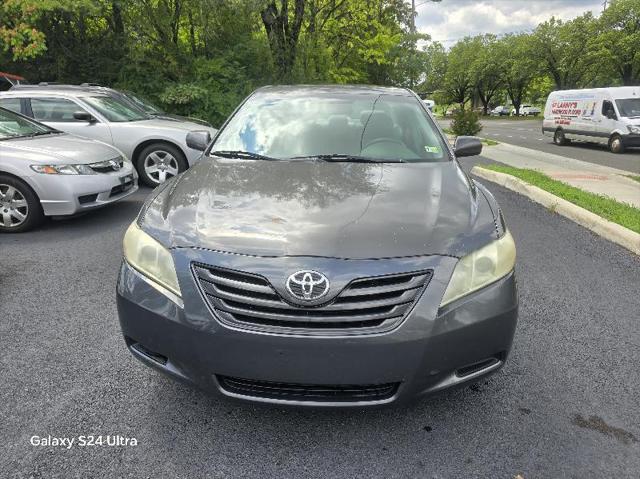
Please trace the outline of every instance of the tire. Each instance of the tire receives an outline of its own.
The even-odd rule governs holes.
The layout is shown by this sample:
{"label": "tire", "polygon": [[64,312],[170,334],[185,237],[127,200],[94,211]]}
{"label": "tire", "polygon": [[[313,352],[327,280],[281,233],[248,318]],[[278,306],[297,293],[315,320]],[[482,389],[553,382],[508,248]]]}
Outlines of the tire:
{"label": "tire", "polygon": [[569,140],[566,139],[564,133],[561,129],[557,129],[554,135],[554,136],[553,140],[556,145],[560,146],[564,146],[568,144],[569,144]]}
{"label": "tire", "polygon": [[625,149],[622,139],[619,135],[615,134],[610,138],[609,143],[609,148],[612,153],[616,154],[620,154],[624,153]]}
{"label": "tire", "polygon": [[19,233],[27,231],[36,227],[43,221],[44,216],[41,204],[39,199],[35,192],[24,182],[12,176],[0,174],[0,233]]}
{"label": "tire", "polygon": [[154,188],[165,181],[183,172],[188,168],[188,164],[184,155],[180,149],[173,145],[166,143],[159,142],[150,144],[141,151],[136,160],[136,168],[142,181],[147,185]]}

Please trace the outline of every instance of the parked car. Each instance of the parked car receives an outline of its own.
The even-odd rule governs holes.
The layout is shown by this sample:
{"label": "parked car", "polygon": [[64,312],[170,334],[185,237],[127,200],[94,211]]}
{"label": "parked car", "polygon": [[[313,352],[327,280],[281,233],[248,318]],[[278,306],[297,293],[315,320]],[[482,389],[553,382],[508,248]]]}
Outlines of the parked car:
{"label": "parked car", "polygon": [[117,149],[104,143],[74,136],[52,128],[4,108],[0,108],[0,232],[24,232],[38,225],[45,216],[59,216],[72,215],[107,205],[125,198],[137,190],[137,175],[130,161]]}
{"label": "parked car", "polygon": [[78,135],[112,144],[122,151],[131,159],[143,182],[150,186],[155,186],[185,170],[200,158],[200,152],[189,148],[186,143],[186,136],[189,131],[202,130],[213,136],[217,130],[199,124],[155,118],[108,94],[81,87],[48,85],[34,87],[13,88],[9,91],[0,93],[0,106],[22,113],[54,128]]}
{"label": "parked car", "polygon": [[490,116],[509,116],[511,112],[510,111],[508,107],[504,106],[498,106],[496,107],[490,111]]}
{"label": "parked car", "polygon": [[59,89],[67,88],[72,89],[82,89],[89,92],[103,93],[116,98],[134,108],[154,118],[173,120],[184,122],[185,121],[211,127],[211,124],[207,121],[192,117],[186,117],[169,113],[164,111],[159,107],[144,97],[127,90],[119,90],[107,87],[94,83],[84,83],[77,85],[52,83],[50,82],[41,82],[36,85],[25,85],[19,84],[12,88],[14,90],[35,89],[45,87],[54,86]]}
{"label": "parked car", "polygon": [[[539,108],[529,105],[521,105],[520,110],[519,116],[536,116],[542,112]],[[514,116],[516,115],[516,110],[514,107],[511,111],[511,115]]]}
{"label": "parked car", "polygon": [[405,89],[364,86],[285,86],[261,88],[244,101],[209,147],[204,133],[189,133],[190,146],[204,151],[207,158],[167,185],[145,205],[124,236],[124,256],[117,287],[118,312],[126,345],[136,358],[169,376],[231,397],[258,402],[314,406],[369,406],[401,402],[446,388],[476,381],[502,367],[510,350],[517,319],[514,242],[492,194],[466,174],[455,159],[479,154],[483,148],[478,137],[458,137],[453,150],[415,94]]}
{"label": "parked car", "polygon": [[544,135],[553,137],[554,144],[562,146],[573,140],[606,144],[612,153],[623,153],[627,147],[640,147],[640,87],[617,87],[607,88],[557,91],[550,94],[546,103],[542,130]]}

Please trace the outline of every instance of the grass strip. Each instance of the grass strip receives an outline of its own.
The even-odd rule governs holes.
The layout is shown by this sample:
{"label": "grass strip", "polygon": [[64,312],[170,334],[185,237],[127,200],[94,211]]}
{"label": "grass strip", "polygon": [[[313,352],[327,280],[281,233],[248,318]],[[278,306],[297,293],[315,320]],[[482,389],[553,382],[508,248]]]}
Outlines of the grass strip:
{"label": "grass strip", "polygon": [[489,165],[479,165],[480,167],[494,171],[511,175],[581,207],[606,219],[640,234],[640,209],[626,203],[622,203],[605,196],[588,192],[554,179],[538,171],[529,169],[522,169],[504,165],[493,164]]}

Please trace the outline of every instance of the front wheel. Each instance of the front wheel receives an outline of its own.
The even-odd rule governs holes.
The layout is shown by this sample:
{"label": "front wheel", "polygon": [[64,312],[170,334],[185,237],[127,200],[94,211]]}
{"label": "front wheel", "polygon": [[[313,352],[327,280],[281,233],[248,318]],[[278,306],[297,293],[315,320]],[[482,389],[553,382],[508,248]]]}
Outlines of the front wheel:
{"label": "front wheel", "polygon": [[554,135],[554,143],[559,146],[564,146],[568,144],[570,142],[566,138],[563,131],[561,129],[557,129]]}
{"label": "front wheel", "polygon": [[624,145],[620,136],[616,134],[611,137],[609,141],[609,148],[611,152],[615,154],[619,154],[624,153],[625,150]]}
{"label": "front wheel", "polygon": [[28,185],[22,181],[14,177],[0,174],[0,232],[7,233],[18,233],[27,231],[35,227],[43,221],[44,217],[43,211],[38,197]]}
{"label": "front wheel", "polygon": [[188,165],[184,154],[176,147],[172,145],[164,143],[153,143],[142,150],[138,157],[136,165],[141,180],[148,186],[155,187],[173,177],[186,170]]}

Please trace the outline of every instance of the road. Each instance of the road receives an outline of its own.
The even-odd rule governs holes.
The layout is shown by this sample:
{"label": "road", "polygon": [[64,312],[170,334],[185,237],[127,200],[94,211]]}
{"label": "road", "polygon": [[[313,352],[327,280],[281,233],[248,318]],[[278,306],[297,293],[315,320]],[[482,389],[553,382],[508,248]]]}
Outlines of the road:
{"label": "road", "polygon": [[[541,132],[541,120],[519,120],[493,119],[482,121],[483,129],[480,136],[502,142],[568,157],[588,162],[625,170],[634,173],[640,173],[640,149],[630,149],[625,153],[620,155],[612,154],[605,146],[600,145],[576,142],[564,147],[559,147],[553,143],[552,138],[543,136]],[[440,120],[441,124],[446,127],[450,125],[450,120]]]}
{"label": "road", "polygon": [[[640,472],[640,331],[638,327],[640,264],[638,257],[512,192],[489,184],[501,204],[518,246],[518,272],[521,303],[520,317],[511,358],[501,372],[477,385],[442,393],[400,409],[366,410],[300,410],[231,403],[171,381],[137,362],[127,351],[120,334],[115,305],[115,280],[121,256],[121,238],[149,190],[141,191],[125,202],[83,217],[50,223],[29,234],[0,236],[0,321],[2,385],[0,392],[0,477],[316,477],[343,477],[514,478],[601,477],[633,478]],[[31,436],[76,436],[94,434],[136,437],[136,447],[73,447],[69,449],[29,445]],[[470,160],[465,167],[484,160]]]}

